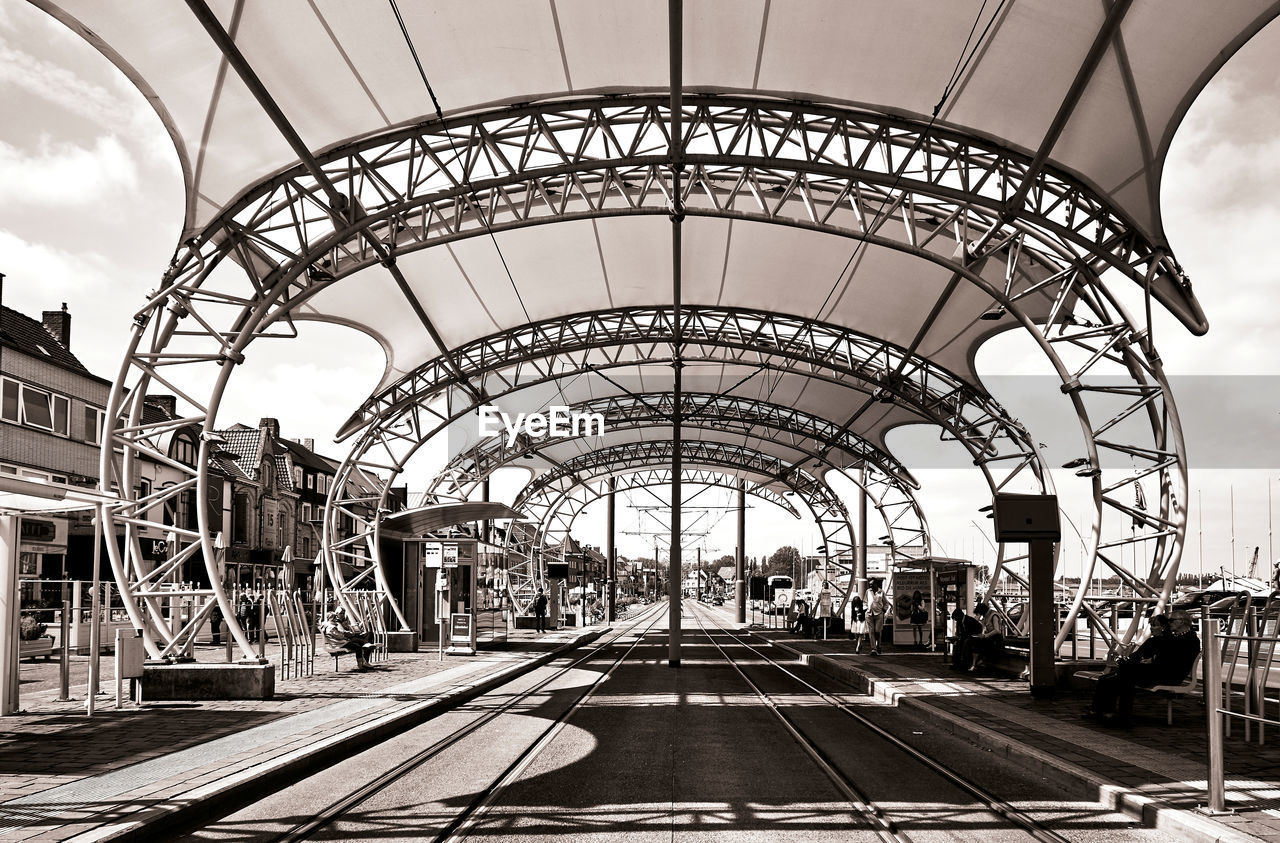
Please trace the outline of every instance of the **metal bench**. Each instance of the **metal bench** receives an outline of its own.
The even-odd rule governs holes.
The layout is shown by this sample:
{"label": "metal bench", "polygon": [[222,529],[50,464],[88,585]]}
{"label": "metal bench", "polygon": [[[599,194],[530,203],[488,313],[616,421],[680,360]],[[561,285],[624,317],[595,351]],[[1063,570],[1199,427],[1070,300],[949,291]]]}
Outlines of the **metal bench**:
{"label": "metal bench", "polygon": [[[1201,686],[1197,673],[1202,663],[1202,652],[1195,659],[1186,677],[1180,683],[1149,686],[1137,686],[1137,690],[1145,691],[1163,696],[1166,700],[1166,719],[1169,726],[1173,726],[1173,704],[1176,697],[1195,695],[1201,694]],[[1097,681],[1106,671],[1079,671],[1074,676],[1087,681]]]}

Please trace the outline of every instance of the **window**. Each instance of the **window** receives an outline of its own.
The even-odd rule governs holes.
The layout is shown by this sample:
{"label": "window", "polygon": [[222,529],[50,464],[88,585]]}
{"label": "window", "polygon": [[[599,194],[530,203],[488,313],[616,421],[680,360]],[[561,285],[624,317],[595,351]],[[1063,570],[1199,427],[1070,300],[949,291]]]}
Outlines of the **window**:
{"label": "window", "polygon": [[295,466],[293,469],[293,481],[295,489],[301,490],[303,482],[303,472],[301,466]]}
{"label": "window", "polygon": [[301,507],[302,519],[304,522],[308,522],[312,520],[312,507],[310,503],[303,503]]}
{"label": "window", "polygon": [[175,460],[188,466],[195,467],[197,459],[197,448],[195,443],[189,436],[183,435],[177,435],[174,440],[171,455]]}
{"label": "window", "polygon": [[322,474],[317,474],[317,486],[316,491],[322,494],[327,493],[327,487],[328,475]]}
{"label": "window", "polygon": [[0,418],[6,421],[37,428],[65,436],[69,435],[69,399],[42,389],[5,378],[0,396]]}
{"label": "window", "polygon": [[237,494],[234,499],[232,526],[232,543],[243,544],[248,543],[249,537],[250,509],[250,501],[248,496],[243,494]]}
{"label": "window", "polygon": [[84,408],[84,441],[94,444],[102,444],[105,422],[105,411],[87,404]]}

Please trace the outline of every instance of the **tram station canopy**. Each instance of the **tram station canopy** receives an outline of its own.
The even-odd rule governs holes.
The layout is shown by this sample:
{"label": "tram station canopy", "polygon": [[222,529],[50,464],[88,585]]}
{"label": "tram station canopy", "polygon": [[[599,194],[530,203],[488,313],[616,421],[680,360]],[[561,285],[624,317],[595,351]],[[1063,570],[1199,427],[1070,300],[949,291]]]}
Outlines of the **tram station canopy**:
{"label": "tram station canopy", "polygon": [[[890,429],[924,421],[963,445],[994,491],[1032,475],[1039,493],[1053,488],[1034,436],[987,394],[975,366],[979,346],[1000,331],[1022,328],[1044,352],[1081,423],[1083,456],[1069,464],[1094,487],[1088,561],[1121,566],[1117,544],[1133,544],[1152,563],[1130,583],[1168,595],[1185,531],[1186,450],[1145,311],[1161,305],[1196,334],[1209,325],[1166,239],[1160,211],[1161,172],[1178,125],[1197,94],[1230,56],[1280,12],[1275,1],[1125,0],[1064,3],[1053,0],[469,0],[465,2],[246,0],[30,0],[72,27],[119,66],[151,102],[173,138],[187,183],[182,248],[138,326],[157,314],[157,338],[134,353],[142,390],[159,365],[243,363],[250,340],[298,320],[326,320],[368,333],[386,352],[383,376],[339,434],[367,436],[349,462],[398,469],[429,431],[418,407],[453,394],[444,427],[464,428],[454,405],[542,409],[549,398],[605,413],[614,424],[608,437],[508,447],[462,435],[451,442],[449,475],[463,493],[494,467],[536,452],[540,477],[515,506],[562,498],[571,482],[658,465],[707,467],[792,492],[848,520],[822,489],[822,471],[872,464],[909,498],[914,481],[885,443]],[[165,355],[163,344],[203,333],[208,350]],[[676,452],[669,433],[680,414],[700,429]],[[249,281],[230,287],[212,270],[233,260]],[[1114,491],[1130,483],[1153,504],[1127,505]],[[1104,453],[1129,473],[1103,485]],[[1104,512],[1125,527],[1102,528]]]}
{"label": "tram station canopy", "polygon": [[[936,126],[1032,158],[1045,151],[1048,166],[1082,183],[1155,248],[1166,247],[1159,205],[1160,175],[1171,138],[1192,99],[1226,58],[1276,13],[1273,2],[1233,2],[1206,14],[1198,0],[1065,4],[1043,0],[1000,3],[815,0],[699,0],[684,5],[681,61],[685,96],[836,106]],[[415,50],[446,119],[532,104],[570,108],[574,100],[666,94],[671,84],[667,3],[633,1],[400,3],[405,39],[392,4],[372,2],[222,2],[208,7],[309,150],[323,154],[435,118],[409,46]],[[198,236],[264,180],[298,166],[297,155],[188,4],[156,0],[122,3],[35,0],[109,55],[150,99],[173,136],[188,188],[184,237]],[[400,256],[410,295],[435,321],[444,344],[453,348],[515,325],[581,312],[648,305],[669,300],[670,233],[664,217],[579,219],[499,235],[510,282],[493,245],[480,238]],[[867,249],[849,275],[850,242],[800,227],[722,218],[691,219],[683,238],[686,303],[810,315],[909,347],[950,278],[947,267],[888,249]],[[367,271],[359,284],[337,285],[308,304],[308,315],[356,326],[379,340],[388,352],[384,387],[441,351],[424,335],[410,308],[387,306],[405,296],[385,273]],[[969,286],[953,293],[919,344],[918,352],[971,381],[975,348],[1001,325],[976,321],[991,302]],[[1161,298],[1190,326],[1202,331],[1205,320],[1188,288],[1160,274]],[[486,150],[494,158],[520,152],[519,137]],[[501,173],[503,164],[478,161],[473,180]],[[605,150],[603,131],[589,141]]]}

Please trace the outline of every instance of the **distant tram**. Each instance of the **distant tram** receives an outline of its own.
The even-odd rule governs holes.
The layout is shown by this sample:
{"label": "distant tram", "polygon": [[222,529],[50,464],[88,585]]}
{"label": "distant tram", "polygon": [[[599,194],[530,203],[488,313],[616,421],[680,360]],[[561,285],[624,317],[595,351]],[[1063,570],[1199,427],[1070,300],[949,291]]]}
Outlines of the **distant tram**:
{"label": "distant tram", "polygon": [[794,583],[792,577],[780,575],[750,577],[749,583],[750,587],[749,598],[755,608],[766,613],[773,612],[785,612],[789,603]]}

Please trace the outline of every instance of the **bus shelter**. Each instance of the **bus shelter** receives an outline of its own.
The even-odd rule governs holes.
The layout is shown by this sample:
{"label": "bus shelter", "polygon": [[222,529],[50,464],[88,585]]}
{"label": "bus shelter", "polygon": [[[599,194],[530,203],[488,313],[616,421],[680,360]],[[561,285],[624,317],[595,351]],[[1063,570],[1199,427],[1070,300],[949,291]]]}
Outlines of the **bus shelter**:
{"label": "bus shelter", "polygon": [[929,651],[937,650],[937,639],[948,637],[952,632],[951,614],[957,607],[969,612],[976,597],[975,586],[977,565],[968,560],[934,556],[899,560],[893,566],[891,612],[893,631],[893,644],[898,645],[911,645],[914,640],[911,618],[919,594],[926,611],[925,629]]}

